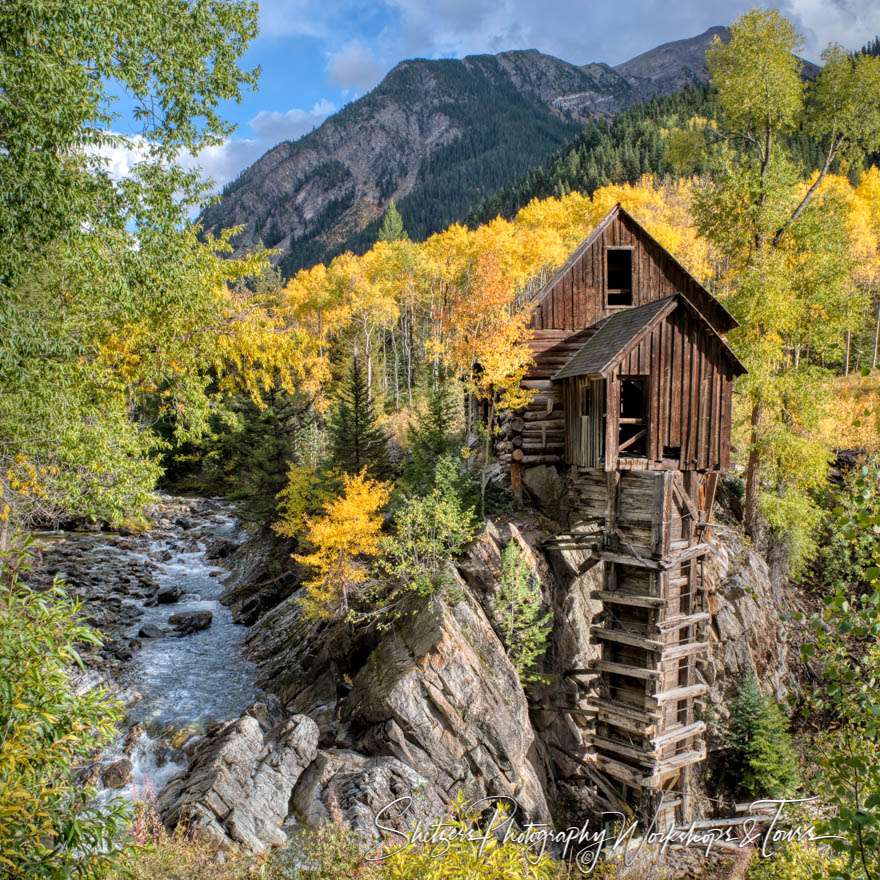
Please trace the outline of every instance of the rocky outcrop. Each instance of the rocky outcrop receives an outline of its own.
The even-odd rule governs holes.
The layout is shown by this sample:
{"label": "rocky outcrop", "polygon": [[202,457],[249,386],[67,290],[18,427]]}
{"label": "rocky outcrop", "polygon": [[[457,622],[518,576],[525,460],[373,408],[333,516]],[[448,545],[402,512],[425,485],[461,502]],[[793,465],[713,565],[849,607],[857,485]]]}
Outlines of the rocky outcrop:
{"label": "rocky outcrop", "polygon": [[307,716],[293,716],[266,730],[252,713],[239,718],[221,725],[210,733],[196,750],[191,766],[172,780],[160,793],[157,806],[166,828],[173,829],[183,821],[192,835],[222,847],[240,844],[256,854],[283,843],[286,839],[281,827],[287,816],[291,793],[302,772],[314,759],[317,753],[318,728]]}
{"label": "rocky outcrop", "polygon": [[438,788],[407,765],[392,757],[370,758],[356,752],[344,750],[322,752],[301,776],[292,793],[291,806],[297,821],[311,828],[317,828],[326,821],[341,820],[354,832],[367,839],[381,837],[378,825],[399,830],[413,827],[420,821],[427,825],[443,813],[446,799]]}
{"label": "rocky outcrop", "polygon": [[535,738],[528,717],[528,705],[518,677],[490,623],[463,581],[456,583],[462,597],[451,606],[438,599],[414,602],[364,663],[343,706],[342,715],[358,733],[354,747],[365,752],[391,754],[432,782],[451,799],[465,784],[474,796],[503,795],[515,797],[529,819],[540,822],[549,820],[549,812],[540,779],[531,760]]}
{"label": "rocky outcrop", "polygon": [[708,702],[721,721],[727,717],[726,707],[744,676],[751,670],[755,673],[766,692],[781,700],[797,688],[797,681],[788,663],[788,631],[781,615],[793,609],[794,600],[786,585],[771,577],[767,562],[747,546],[738,529],[723,525],[716,528],[706,565],[708,604],[712,617],[708,635],[710,647],[708,660],[698,666],[698,676],[710,686]]}
{"label": "rocky outcrop", "polygon": [[[563,528],[551,518],[533,511],[524,511],[488,522],[450,574],[451,585],[441,597],[413,598],[388,629],[309,620],[303,615],[297,592],[265,613],[250,630],[245,650],[259,668],[259,685],[278,696],[286,712],[307,715],[318,724],[320,751],[292,788],[291,808],[298,822],[314,827],[333,815],[367,838],[376,836],[375,813],[401,797],[418,791],[411,802],[400,801],[387,817],[389,827],[410,828],[420,819],[431,820],[464,788],[471,796],[504,795],[515,797],[529,821],[565,818],[572,793],[570,778],[583,778],[583,759],[588,760],[592,677],[587,671],[599,650],[589,637],[592,620],[602,607],[590,594],[602,585],[602,567],[585,550],[551,549],[546,542]],[[724,708],[747,671],[754,668],[765,688],[781,699],[796,685],[786,662],[786,631],[780,615],[791,598],[772,580],[764,560],[746,545],[736,527],[726,520],[714,528],[713,551],[706,564],[711,650],[698,673],[710,688],[707,701],[718,721],[724,721]],[[554,619],[542,668],[546,678],[525,692],[500,640],[496,605],[503,549],[515,541]],[[553,500],[552,475],[531,489]],[[589,799],[590,783],[586,779],[577,792]],[[551,514],[565,509],[554,501],[544,511]]]}

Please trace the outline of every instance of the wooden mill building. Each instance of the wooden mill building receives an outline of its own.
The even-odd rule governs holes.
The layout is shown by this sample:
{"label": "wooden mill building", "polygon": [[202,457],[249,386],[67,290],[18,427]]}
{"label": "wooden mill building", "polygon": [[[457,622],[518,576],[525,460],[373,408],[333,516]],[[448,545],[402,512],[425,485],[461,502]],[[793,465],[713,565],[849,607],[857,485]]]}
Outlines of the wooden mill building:
{"label": "wooden mill building", "polygon": [[536,393],[524,411],[500,413],[496,449],[499,459],[510,463],[513,486],[519,487],[523,467],[556,465],[567,475],[571,531],[555,539],[557,548],[589,549],[590,559],[603,562],[603,587],[593,595],[603,606],[590,634],[601,653],[588,674],[594,683],[589,758],[617,798],[653,814],[662,800],[662,824],[689,818],[689,768],[705,758],[704,723],[695,716],[695,701],[706,689],[696,679],[695,661],[706,652],[703,564],[708,548],[705,539],[719,473],[729,466],[732,383],[745,370],[724,339],[737,322],[647,231],[618,204],[533,299],[530,343],[535,363],[523,383]]}

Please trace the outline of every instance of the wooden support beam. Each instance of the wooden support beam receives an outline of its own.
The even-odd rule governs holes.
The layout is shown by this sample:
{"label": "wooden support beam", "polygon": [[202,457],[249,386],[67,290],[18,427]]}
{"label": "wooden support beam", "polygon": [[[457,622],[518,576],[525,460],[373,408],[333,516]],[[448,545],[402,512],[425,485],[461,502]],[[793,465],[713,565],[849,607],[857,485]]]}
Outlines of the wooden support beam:
{"label": "wooden support beam", "polygon": [[630,566],[647,568],[653,570],[662,570],[665,566],[661,561],[607,550],[599,550],[594,552],[597,558],[603,561],[614,562]]}
{"label": "wooden support beam", "polygon": [[666,648],[661,655],[661,661],[666,662],[678,660],[682,658],[704,653],[708,653],[708,642],[694,642],[688,644],[680,645]]}
{"label": "wooden support beam", "polygon": [[699,735],[705,731],[706,727],[705,722],[699,721],[688,725],[668,731],[652,739],[652,743],[655,748],[661,749],[681,741],[690,737]]}
{"label": "wooden support beam", "polygon": [[652,750],[640,748],[598,735],[593,735],[591,738],[592,745],[596,748],[614,752],[630,759],[647,768],[654,768],[656,764],[655,756]]}
{"label": "wooden support beam", "polygon": [[688,615],[677,615],[656,623],[657,628],[665,632],[679,629],[704,622],[708,622],[711,618],[710,612],[701,612]]}
{"label": "wooden support beam", "polygon": [[661,673],[655,669],[648,669],[631,665],[618,663],[606,660],[592,660],[591,667],[601,672],[608,672],[627,676],[644,680],[652,680],[659,681],[661,677]]}
{"label": "wooden support beam", "polygon": [[650,698],[661,704],[671,701],[675,701],[703,695],[708,692],[708,686],[702,682],[697,684],[678,688],[649,695]]}
{"label": "wooden support beam", "polygon": [[648,781],[648,778],[642,780],[641,785],[648,787],[660,784],[660,777],[667,773],[676,771],[686,766],[705,760],[706,756],[706,748],[703,746],[700,748],[678,754],[656,765],[654,777],[649,777],[652,779],[657,778],[656,782]]}
{"label": "wooden support beam", "polygon": [[596,717],[598,721],[615,726],[636,736],[644,738],[652,737],[656,728],[655,722],[644,714],[637,720],[617,712],[605,705],[596,707]]}
{"label": "wooden support beam", "polygon": [[595,756],[595,765],[608,775],[631,786],[641,789],[644,785],[642,781],[644,777],[637,768],[634,768],[626,764],[615,760],[605,755],[599,754]]}
{"label": "wooden support beam", "polygon": [[661,597],[648,595],[642,595],[626,593],[621,591],[614,591],[596,590],[591,592],[591,598],[615,604],[658,609],[664,608],[667,604],[667,600]]}
{"label": "wooden support beam", "polygon": [[661,713],[657,711],[623,703],[606,697],[598,696],[592,702],[599,712],[611,712],[640,722],[652,724],[659,721],[662,717]]}
{"label": "wooden support beam", "polygon": [[659,652],[663,650],[664,646],[662,642],[615,629],[608,629],[598,626],[591,626],[590,630],[592,635],[601,639],[644,649],[645,650]]}

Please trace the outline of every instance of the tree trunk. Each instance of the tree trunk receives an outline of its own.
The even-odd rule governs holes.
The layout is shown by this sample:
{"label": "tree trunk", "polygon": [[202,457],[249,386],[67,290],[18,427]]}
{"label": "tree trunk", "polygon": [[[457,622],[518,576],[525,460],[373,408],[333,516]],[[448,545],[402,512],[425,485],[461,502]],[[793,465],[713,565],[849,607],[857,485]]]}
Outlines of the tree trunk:
{"label": "tree trunk", "polygon": [[487,421],[485,427],[485,436],[483,462],[481,481],[481,518],[485,518],[485,492],[488,479],[487,475],[488,469],[489,458],[491,447],[491,439],[492,425],[494,417],[495,394],[493,392],[489,400],[488,415]]}
{"label": "tree trunk", "polygon": [[852,330],[847,330],[846,352],[845,369],[845,376],[848,376],[849,372],[850,358],[851,342]]}
{"label": "tree trunk", "polygon": [[872,370],[876,368],[878,356],[878,342],[880,342],[880,297],[878,297],[877,319],[875,327],[875,335],[872,362]]}
{"label": "tree trunk", "polygon": [[751,417],[750,447],[746,473],[746,492],[744,510],[744,525],[746,533],[753,541],[757,540],[759,531],[758,516],[758,496],[760,487],[761,467],[760,452],[758,444],[763,418],[763,412],[764,406],[762,401],[757,401],[753,407]]}
{"label": "tree trunk", "polygon": [[399,361],[398,352],[394,328],[392,325],[391,334],[391,342],[394,361],[394,392],[395,410],[399,412],[400,406],[399,383]]}

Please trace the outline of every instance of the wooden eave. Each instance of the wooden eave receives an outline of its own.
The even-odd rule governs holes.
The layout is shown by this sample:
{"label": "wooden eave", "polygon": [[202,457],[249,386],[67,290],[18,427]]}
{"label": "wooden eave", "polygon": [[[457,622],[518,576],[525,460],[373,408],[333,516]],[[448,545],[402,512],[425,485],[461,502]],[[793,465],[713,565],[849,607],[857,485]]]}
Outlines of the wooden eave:
{"label": "wooden eave", "polygon": [[730,363],[734,376],[745,374],[747,370],[724,339],[698,309],[683,294],[679,293],[669,297],[616,313],[603,321],[598,330],[562,368],[553,375],[554,380],[576,376],[607,377],[620,361],[629,355],[656,326],[680,306],[689,310],[710,334]]}

